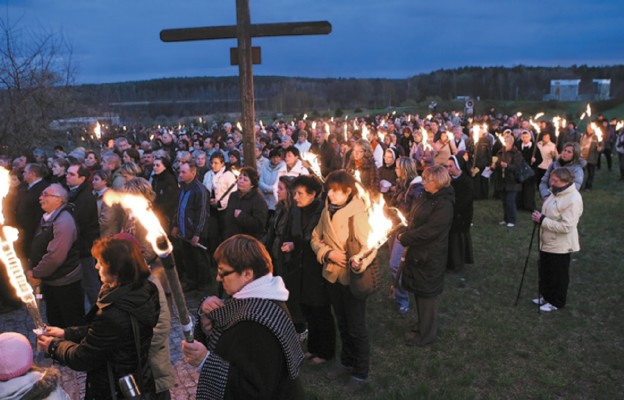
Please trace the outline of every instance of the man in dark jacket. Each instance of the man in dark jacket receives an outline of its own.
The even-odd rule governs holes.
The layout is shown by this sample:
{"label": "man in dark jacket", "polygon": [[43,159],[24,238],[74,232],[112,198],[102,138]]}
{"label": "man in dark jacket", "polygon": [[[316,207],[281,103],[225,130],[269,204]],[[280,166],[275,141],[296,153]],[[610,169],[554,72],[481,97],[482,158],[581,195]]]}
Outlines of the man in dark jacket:
{"label": "man in dark jacket", "polygon": [[335,153],[331,145],[327,139],[326,134],[322,129],[318,129],[315,136],[315,143],[312,144],[310,148],[310,152],[315,154],[319,157],[321,172],[322,176],[327,176],[329,173],[338,168],[335,162]]}
{"label": "man in dark jacket", "polygon": [[20,257],[26,258],[36,231],[39,225],[43,212],[39,203],[39,198],[43,190],[50,185],[43,179],[47,174],[47,170],[43,165],[30,163],[26,165],[24,172],[24,181],[27,186],[21,187],[18,193],[18,198],[16,202],[16,208],[15,212],[17,225],[20,230],[20,245],[15,248]]}
{"label": "man in dark jacket", "polygon": [[97,200],[91,190],[87,181],[90,175],[89,169],[84,164],[78,163],[74,163],[67,169],[66,181],[69,191],[69,202],[74,205],[74,216],[79,233],[78,244],[80,261],[83,271],[82,286],[90,307],[95,304],[101,285],[97,271],[95,268],[95,262],[91,254],[91,248],[94,242],[100,235],[97,206]]}
{"label": "man in dark jacket", "polygon": [[200,242],[206,243],[208,218],[209,214],[209,198],[206,188],[196,179],[197,169],[193,162],[180,163],[179,177],[181,185],[177,210],[173,222],[172,236],[180,239],[179,244],[182,250],[183,268],[186,278],[185,290],[195,290],[202,286],[207,286],[211,283],[209,267],[209,260],[205,249],[199,248]]}
{"label": "man in dark jacket", "polygon": [[40,226],[33,240],[29,254],[29,269],[28,274],[34,287],[42,284],[42,288],[46,301],[46,311],[48,323],[53,326],[64,327],[75,325],[80,325],[84,323],[83,293],[80,280],[82,275],[79,259],[79,254],[77,242],[78,234],[75,222],[67,206],[68,193],[60,184],[52,184],[41,193],[40,198],[41,207],[45,213],[42,218]]}

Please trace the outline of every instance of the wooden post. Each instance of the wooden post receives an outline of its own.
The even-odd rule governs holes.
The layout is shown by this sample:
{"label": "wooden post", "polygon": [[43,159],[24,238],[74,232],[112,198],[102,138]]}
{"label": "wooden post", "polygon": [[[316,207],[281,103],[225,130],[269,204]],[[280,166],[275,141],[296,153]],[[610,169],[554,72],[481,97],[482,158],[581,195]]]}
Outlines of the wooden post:
{"label": "wooden post", "polygon": [[236,0],[238,36],[239,76],[241,104],[241,111],[243,134],[243,149],[244,165],[256,168],[255,143],[256,145],[254,123],[255,115],[252,56],[252,52],[250,28],[250,21],[249,0]]}

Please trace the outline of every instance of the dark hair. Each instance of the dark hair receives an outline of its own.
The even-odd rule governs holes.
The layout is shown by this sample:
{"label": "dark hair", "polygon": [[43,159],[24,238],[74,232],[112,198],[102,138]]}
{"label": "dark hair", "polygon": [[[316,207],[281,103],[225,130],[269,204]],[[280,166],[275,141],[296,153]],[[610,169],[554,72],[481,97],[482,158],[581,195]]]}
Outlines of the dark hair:
{"label": "dark hair", "polygon": [[274,148],[270,151],[269,156],[269,158],[278,157],[276,156],[283,157],[282,153],[280,148]]}
{"label": "dark hair", "polygon": [[242,159],[241,158],[240,153],[238,150],[232,150],[228,152],[228,157],[234,157],[238,160]]}
{"label": "dark hair", "polygon": [[36,163],[30,163],[25,166],[25,170],[27,169],[32,173],[39,178],[43,178],[47,176],[48,174],[48,170],[46,166],[42,164]]}
{"label": "dark hair", "polygon": [[100,169],[93,171],[93,177],[97,176],[102,180],[106,182],[106,185],[110,187],[112,184],[112,177],[110,173],[110,172],[102,170],[103,169]]}
{"label": "dark hair", "polygon": [[211,162],[216,159],[222,160],[220,161],[223,163],[225,163],[225,159],[224,154],[220,151],[216,151],[210,156],[210,160]]}
{"label": "dark hair", "polygon": [[214,258],[217,264],[226,264],[239,274],[248,269],[252,269],[254,280],[273,272],[273,265],[270,257],[264,245],[258,240],[251,236],[243,234],[237,234],[227,239],[218,246],[214,254]]}
{"label": "dark hair", "polygon": [[350,188],[351,190],[351,194],[355,194],[358,193],[356,185],[356,179],[352,175],[348,173],[344,170],[337,170],[330,173],[327,177],[325,183],[327,188],[330,189],[339,190],[345,193],[347,193]]}
{"label": "dark hair", "polygon": [[139,152],[135,149],[134,148],[130,148],[126,150],[123,151],[136,163],[139,163],[140,161],[140,156]]}
{"label": "dark hair", "polygon": [[98,262],[107,266],[110,274],[114,276],[118,285],[130,284],[137,288],[143,281],[149,277],[150,272],[138,245],[128,240],[108,237],[96,240],[91,250],[91,254]]}
{"label": "dark hair", "polygon": [[253,187],[258,187],[259,180],[259,176],[257,170],[254,168],[249,166],[245,166],[240,169],[240,175],[243,176],[247,176],[250,180]]}
{"label": "dark hair", "polygon": [[74,162],[69,166],[78,166],[77,173],[79,177],[83,177],[86,179],[88,179],[90,175],[90,172],[87,166],[80,162]]}
{"label": "dark hair", "polygon": [[53,159],[52,163],[64,168],[66,170],[70,165],[69,161],[65,158],[61,157],[58,157]]}
{"label": "dark hair", "polygon": [[298,148],[293,145],[288,147],[284,150],[284,154],[291,152],[290,153],[299,158],[300,156],[300,152]]}
{"label": "dark hair", "polygon": [[292,183],[293,190],[298,187],[303,187],[308,194],[312,194],[314,192],[317,197],[322,191],[323,187],[319,179],[312,175],[301,175],[296,177]]}

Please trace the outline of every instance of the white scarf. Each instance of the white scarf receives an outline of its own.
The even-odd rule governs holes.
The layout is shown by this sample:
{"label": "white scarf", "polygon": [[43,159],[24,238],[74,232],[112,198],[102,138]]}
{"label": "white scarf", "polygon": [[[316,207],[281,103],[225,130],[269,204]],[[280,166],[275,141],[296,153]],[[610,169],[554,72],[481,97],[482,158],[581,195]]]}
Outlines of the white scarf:
{"label": "white scarf", "polygon": [[258,298],[279,301],[286,301],[289,296],[289,292],[286,288],[282,278],[278,276],[276,277],[270,273],[252,281],[246,285],[233,295],[232,297],[236,299]]}

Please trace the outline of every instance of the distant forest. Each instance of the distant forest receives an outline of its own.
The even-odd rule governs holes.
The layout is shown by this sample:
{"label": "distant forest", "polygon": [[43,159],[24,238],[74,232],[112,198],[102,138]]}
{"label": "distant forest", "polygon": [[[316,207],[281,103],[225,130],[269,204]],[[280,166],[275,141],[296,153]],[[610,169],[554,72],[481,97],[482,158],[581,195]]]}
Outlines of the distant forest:
{"label": "distant forest", "polygon": [[[494,101],[539,101],[549,92],[551,79],[581,79],[580,95],[593,92],[592,79],[611,79],[611,98],[624,100],[624,66],[610,66],[598,67],[580,66],[547,68],[539,67],[517,66],[512,68],[496,67],[467,67],[449,70],[440,70],[403,79],[320,79],[265,76],[256,76],[254,82],[257,112],[274,113],[324,112],[339,109],[374,109],[415,105],[420,102],[437,100],[448,101],[460,96],[467,96]],[[152,120],[160,118],[177,118],[199,115],[240,112],[238,77],[222,77],[173,78],[144,81],[76,86],[74,90],[81,107],[76,109],[76,115],[115,114],[126,120]]]}

